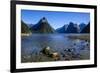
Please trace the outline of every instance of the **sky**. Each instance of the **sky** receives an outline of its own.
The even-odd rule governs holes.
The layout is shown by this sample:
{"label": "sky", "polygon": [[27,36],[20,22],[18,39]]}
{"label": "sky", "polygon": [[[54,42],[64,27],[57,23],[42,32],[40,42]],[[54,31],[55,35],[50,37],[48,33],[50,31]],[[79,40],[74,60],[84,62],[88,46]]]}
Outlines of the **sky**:
{"label": "sky", "polygon": [[32,10],[21,10],[21,20],[22,20],[27,24],[33,24],[33,25],[37,23],[38,23],[38,22],[41,18],[46,17],[50,25],[55,29],[59,28],[65,25],[66,24],[70,24],[68,23],[72,22],[76,24],[80,24],[83,23],[87,24],[90,20],[90,13],[76,12],[60,12],[56,11],[58,12],[54,11],[46,11]]}

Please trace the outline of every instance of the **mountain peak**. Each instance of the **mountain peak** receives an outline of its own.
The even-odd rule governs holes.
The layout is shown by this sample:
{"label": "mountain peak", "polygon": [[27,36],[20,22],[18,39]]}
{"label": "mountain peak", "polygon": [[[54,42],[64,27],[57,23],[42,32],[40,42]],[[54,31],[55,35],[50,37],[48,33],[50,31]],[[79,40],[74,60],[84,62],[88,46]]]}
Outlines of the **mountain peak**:
{"label": "mountain peak", "polygon": [[41,18],[44,20],[46,20],[46,17]]}
{"label": "mountain peak", "polygon": [[43,17],[40,21],[40,22],[44,23],[48,22],[46,18],[47,17]]}
{"label": "mountain peak", "polygon": [[39,22],[31,27],[31,30],[35,33],[54,33],[54,30],[48,22],[46,18],[44,17],[42,18],[41,18]]}

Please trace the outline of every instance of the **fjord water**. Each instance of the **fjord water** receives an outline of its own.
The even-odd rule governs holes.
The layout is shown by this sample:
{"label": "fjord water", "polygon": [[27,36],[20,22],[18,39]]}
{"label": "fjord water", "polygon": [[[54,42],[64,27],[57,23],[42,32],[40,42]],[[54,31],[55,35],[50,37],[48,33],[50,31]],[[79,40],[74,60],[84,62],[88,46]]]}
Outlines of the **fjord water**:
{"label": "fjord water", "polygon": [[[85,39],[85,35],[88,35],[89,38],[89,34],[33,34],[29,36],[21,36],[21,54],[22,62],[28,62],[32,62],[32,60],[30,61],[30,57],[31,59],[36,57],[33,57],[35,56],[31,57],[32,54],[36,55],[36,54],[38,55],[37,58],[38,57],[41,50],[45,47],[49,46],[51,48],[58,52],[60,54],[67,54],[66,49],[70,49],[74,48],[73,53],[74,51],[74,55],[76,55],[76,58],[72,58],[72,60],[85,60],[90,58],[90,41],[88,40],[75,38],[75,39],[69,37],[71,36],[75,36],[82,37],[82,35]],[[59,59],[62,60],[66,60],[63,58]],[[46,60],[44,61],[50,61],[48,60],[50,59]],[[27,59],[24,61],[23,60],[23,59]],[[38,60],[37,62],[39,62]],[[34,60],[33,61],[34,63]]]}

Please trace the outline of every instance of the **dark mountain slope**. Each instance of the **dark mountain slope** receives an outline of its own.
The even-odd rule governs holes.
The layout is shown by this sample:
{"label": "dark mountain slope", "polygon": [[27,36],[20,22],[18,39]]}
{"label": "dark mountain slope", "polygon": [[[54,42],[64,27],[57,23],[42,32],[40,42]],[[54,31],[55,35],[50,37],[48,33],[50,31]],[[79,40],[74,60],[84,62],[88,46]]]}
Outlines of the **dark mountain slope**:
{"label": "dark mountain slope", "polygon": [[36,24],[31,27],[32,32],[35,33],[54,33],[55,31],[50,25],[45,17],[41,18],[43,19],[39,19],[41,20]]}

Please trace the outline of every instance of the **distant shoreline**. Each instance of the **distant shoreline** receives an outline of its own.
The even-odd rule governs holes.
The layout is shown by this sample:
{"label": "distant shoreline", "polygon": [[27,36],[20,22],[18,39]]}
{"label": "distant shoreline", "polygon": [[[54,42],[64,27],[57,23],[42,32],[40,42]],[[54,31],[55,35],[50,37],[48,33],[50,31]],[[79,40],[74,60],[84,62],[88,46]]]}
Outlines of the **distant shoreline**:
{"label": "distant shoreline", "polygon": [[80,35],[68,36],[69,38],[74,39],[78,39],[90,41],[90,34],[83,34],[85,35]]}
{"label": "distant shoreline", "polygon": [[28,36],[32,35],[32,33],[21,33],[21,36]]}

